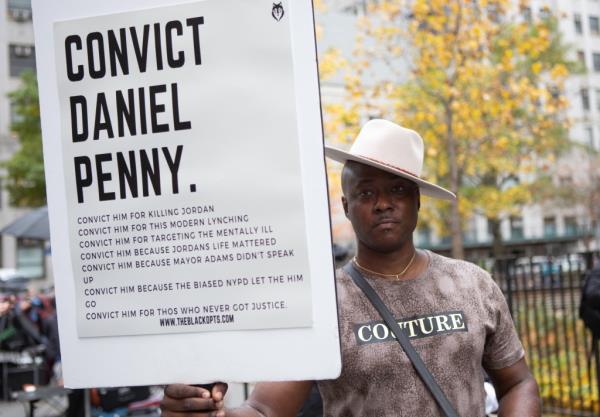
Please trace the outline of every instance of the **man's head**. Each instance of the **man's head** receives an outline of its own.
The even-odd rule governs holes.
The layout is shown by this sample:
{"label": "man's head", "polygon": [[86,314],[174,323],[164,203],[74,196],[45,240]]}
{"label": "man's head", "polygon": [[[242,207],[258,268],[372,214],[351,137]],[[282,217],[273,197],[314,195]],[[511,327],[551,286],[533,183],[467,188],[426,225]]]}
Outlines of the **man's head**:
{"label": "man's head", "polygon": [[386,120],[376,119],[368,122],[364,125],[349,151],[326,147],[326,156],[345,164],[342,175],[343,203],[346,215],[353,225],[359,243],[379,252],[387,252],[396,250],[406,243],[412,244],[412,234],[416,226],[421,194],[437,198],[452,200],[456,196],[448,190],[426,181],[420,177],[423,165],[424,145],[421,136],[416,132]]}
{"label": "man's head", "polygon": [[342,186],[343,194],[342,201],[346,215],[352,224],[359,243],[376,252],[391,252],[398,249],[408,242],[412,242],[412,234],[416,226],[420,204],[420,194],[417,184],[407,179],[365,164],[352,161],[347,161],[342,172]]}

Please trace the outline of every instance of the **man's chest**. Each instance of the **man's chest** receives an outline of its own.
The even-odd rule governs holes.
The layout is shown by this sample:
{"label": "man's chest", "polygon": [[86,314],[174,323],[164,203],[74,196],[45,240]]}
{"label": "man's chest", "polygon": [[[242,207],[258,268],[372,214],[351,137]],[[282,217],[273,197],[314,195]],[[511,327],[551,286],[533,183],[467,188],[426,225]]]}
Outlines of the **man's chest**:
{"label": "man's chest", "polygon": [[[472,367],[474,362],[480,366],[485,345],[486,333],[485,312],[460,297],[446,296],[436,299],[425,294],[397,291],[394,294],[393,289],[386,292],[386,303],[402,330],[406,333],[414,347],[433,372],[445,373],[444,369]],[[402,350],[391,330],[363,295],[354,291],[345,293],[349,300],[342,300],[340,311],[340,334],[342,342],[343,372],[347,372],[361,374],[365,372],[402,373],[395,377],[406,377],[404,369],[410,374],[414,373],[408,358]]]}

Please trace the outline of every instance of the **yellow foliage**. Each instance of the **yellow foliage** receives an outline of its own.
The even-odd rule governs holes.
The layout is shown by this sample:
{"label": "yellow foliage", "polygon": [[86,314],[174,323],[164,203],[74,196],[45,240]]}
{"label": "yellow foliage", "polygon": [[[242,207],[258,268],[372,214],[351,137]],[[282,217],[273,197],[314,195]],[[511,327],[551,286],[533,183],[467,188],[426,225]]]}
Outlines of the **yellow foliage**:
{"label": "yellow foliage", "polygon": [[317,24],[315,27],[315,29],[317,41],[321,39],[323,35],[323,29],[321,25]]}
{"label": "yellow foliage", "polygon": [[541,72],[542,68],[542,64],[539,62],[534,62],[531,67],[532,72],[537,75]]}
{"label": "yellow foliage", "polygon": [[[563,111],[568,105],[562,86],[570,71],[565,59],[546,51],[557,41],[556,33],[546,20],[528,24],[514,22],[520,7],[528,7],[528,1],[515,2],[507,0],[465,2],[461,0],[415,0],[410,2],[383,0],[368,3],[369,12],[360,18],[356,46],[351,60],[344,61],[334,53],[322,55],[324,77],[334,70],[343,73],[347,100],[340,106],[324,107],[325,127],[329,140],[349,143],[363,121],[374,115],[397,121],[420,132],[426,143],[426,174],[429,179],[443,186],[456,189],[467,197],[459,199],[459,211],[464,220],[477,210],[496,220],[532,199],[531,174],[552,166],[555,150],[564,144],[566,137],[561,133],[570,124]],[[426,221],[447,230],[447,204],[424,205]],[[409,74],[401,80],[380,70],[381,66],[389,65],[389,74],[397,74],[397,62],[410,63]],[[508,176],[522,179],[517,186],[503,187],[501,179]],[[459,172],[458,184],[452,184],[448,175],[452,166]],[[549,87],[558,87],[559,93],[556,98],[549,94]],[[450,159],[450,144],[456,149],[456,158]],[[495,19],[489,12],[493,9],[499,18]]]}
{"label": "yellow foliage", "polygon": [[413,11],[417,19],[421,19],[428,15],[430,10],[429,6],[427,1],[418,0],[414,2]]}
{"label": "yellow foliage", "polygon": [[560,63],[560,64],[555,65],[552,69],[550,73],[551,77],[556,80],[563,79],[569,75],[569,73],[568,69],[564,64]]}
{"label": "yellow foliage", "polygon": [[343,58],[339,49],[333,48],[329,48],[323,55],[319,57],[319,74],[322,80],[325,80],[331,78],[336,75],[339,70],[343,68],[347,65],[347,61]]}
{"label": "yellow foliage", "polygon": [[325,12],[327,9],[326,5],[324,0],[313,0],[313,5],[316,11],[317,10],[319,12]]}
{"label": "yellow foliage", "polygon": [[497,141],[496,145],[500,151],[504,151],[508,148],[509,142],[508,138],[506,136],[502,136],[498,138]]}

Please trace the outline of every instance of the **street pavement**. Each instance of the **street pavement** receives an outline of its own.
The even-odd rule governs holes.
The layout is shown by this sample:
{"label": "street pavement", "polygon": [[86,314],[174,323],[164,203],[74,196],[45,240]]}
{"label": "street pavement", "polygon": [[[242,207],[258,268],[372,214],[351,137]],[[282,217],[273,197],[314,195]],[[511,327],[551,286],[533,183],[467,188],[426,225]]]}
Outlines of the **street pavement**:
{"label": "street pavement", "polygon": [[[41,401],[35,404],[34,417],[57,417],[62,416],[67,404],[65,396],[52,399],[52,402],[45,401]],[[10,402],[0,402],[0,417],[25,417],[29,416],[29,405],[15,401]]]}

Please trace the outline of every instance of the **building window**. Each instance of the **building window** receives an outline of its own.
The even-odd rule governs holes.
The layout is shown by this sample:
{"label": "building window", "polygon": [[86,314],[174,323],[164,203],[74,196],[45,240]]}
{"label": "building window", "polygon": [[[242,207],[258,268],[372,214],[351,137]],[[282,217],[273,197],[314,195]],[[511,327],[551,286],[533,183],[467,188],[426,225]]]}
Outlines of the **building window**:
{"label": "building window", "polygon": [[521,9],[522,14],[524,21],[531,23],[532,21],[532,12],[530,7],[524,6]]}
{"label": "building window", "polygon": [[446,246],[451,245],[452,240],[451,236],[447,235],[440,237],[440,245]]}
{"label": "building window", "polygon": [[31,0],[7,0],[7,13],[10,18],[15,21],[22,22],[26,21],[30,21],[32,17]]}
{"label": "building window", "polygon": [[596,108],[600,113],[600,88],[596,88],[595,90]]}
{"label": "building window", "polygon": [[367,0],[361,0],[359,1],[355,1],[348,5],[342,9],[342,12],[350,14],[357,15],[366,14],[368,8],[367,4]]}
{"label": "building window", "polygon": [[543,220],[543,228],[544,232],[543,233],[545,238],[554,237],[556,237],[557,234],[556,221],[555,217],[545,217]]}
{"label": "building window", "polygon": [[35,49],[33,45],[13,45],[9,45],[9,64],[10,68],[9,72],[11,77],[18,77],[24,71],[30,69],[35,71],[36,62],[35,61]]}
{"label": "building window", "polygon": [[599,72],[600,72],[600,53],[593,53],[593,65],[594,71]]}
{"label": "building window", "polygon": [[23,275],[29,278],[40,278],[45,275],[44,258],[44,241],[25,239],[19,239],[17,242],[16,266],[18,271]]}
{"label": "building window", "polygon": [[477,219],[473,218],[467,221],[465,226],[466,226],[464,230],[463,229],[464,242],[467,243],[474,243],[478,241],[477,234],[477,225],[476,220]]}
{"label": "building window", "polygon": [[516,239],[523,239],[524,235],[523,230],[523,221],[522,217],[518,216],[511,216],[510,219],[510,235],[511,239],[515,240]]}
{"label": "building window", "polygon": [[585,58],[585,52],[582,50],[578,50],[577,53],[577,60],[579,61],[583,68],[587,68]]}
{"label": "building window", "polygon": [[423,226],[418,229],[417,234],[418,232],[418,241],[420,245],[426,246],[430,246],[431,244],[431,229],[427,226]]}
{"label": "building window", "polygon": [[565,233],[563,233],[567,236],[576,236],[578,231],[578,227],[577,222],[575,217],[571,216],[564,218]]}
{"label": "building window", "polygon": [[551,15],[550,12],[549,8],[546,6],[545,6],[541,8],[540,7],[539,14],[540,19],[544,20],[549,19]]}
{"label": "building window", "polygon": [[586,134],[586,138],[587,142],[592,149],[595,149],[594,132],[593,127],[591,126],[586,126],[585,128]]}
{"label": "building window", "polygon": [[582,22],[581,15],[576,13],[575,15],[574,13],[574,24],[575,30],[577,34],[582,34],[583,32]]}
{"label": "building window", "polygon": [[590,16],[589,19],[590,33],[594,35],[600,35],[600,22],[598,17],[596,16]]}
{"label": "building window", "polygon": [[582,105],[583,110],[590,110],[590,102],[589,93],[588,89],[584,88],[583,88],[580,90]]}

